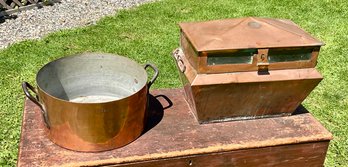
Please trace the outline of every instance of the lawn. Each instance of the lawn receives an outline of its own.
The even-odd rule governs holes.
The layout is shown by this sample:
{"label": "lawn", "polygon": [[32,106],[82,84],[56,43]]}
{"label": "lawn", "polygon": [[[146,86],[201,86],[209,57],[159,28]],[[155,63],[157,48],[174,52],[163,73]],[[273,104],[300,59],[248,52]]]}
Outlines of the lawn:
{"label": "lawn", "polygon": [[16,164],[24,96],[20,87],[21,81],[27,81],[35,85],[35,73],[45,64],[60,57],[81,52],[108,52],[127,56],[142,64],[149,62],[156,64],[162,73],[152,88],[164,88],[181,87],[178,76],[170,55],[172,50],[178,46],[179,31],[178,22],[197,21],[251,16],[284,18],[292,20],[314,36],[326,43],[321,50],[317,67],[323,75],[324,79],[305,101],[304,106],[327,128],[334,134],[334,140],[330,143],[325,166],[348,166],[348,56],[348,3],[343,0],[324,0],[320,1],[310,0],[296,1],[292,0],[276,1],[278,0],[268,1],[263,0],[247,1],[215,0],[207,1],[170,0],[162,1],[143,5],[139,7],[119,12],[114,16],[104,18],[95,25],[83,28],[62,31],[51,34],[40,40],[29,40],[15,44],[6,49],[0,51],[0,166],[10,165],[14,166]]}

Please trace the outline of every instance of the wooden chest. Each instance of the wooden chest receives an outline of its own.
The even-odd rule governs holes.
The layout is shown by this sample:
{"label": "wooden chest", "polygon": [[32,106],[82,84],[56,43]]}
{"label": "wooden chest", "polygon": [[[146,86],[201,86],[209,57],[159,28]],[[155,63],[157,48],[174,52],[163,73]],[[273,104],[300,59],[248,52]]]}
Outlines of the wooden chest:
{"label": "wooden chest", "polygon": [[180,89],[153,90],[151,93],[147,124],[145,131],[137,140],[124,147],[114,150],[96,153],[84,153],[67,150],[54,144],[45,136],[40,109],[30,101],[26,99],[24,110],[21,136],[17,166],[142,166],[176,167],[181,166],[237,166],[241,167],[260,166],[323,166],[328,146],[332,136],[314,117],[303,108],[297,109],[294,115],[286,117],[269,118],[253,120],[206,124],[200,125],[194,118],[184,98],[184,91]]}
{"label": "wooden chest", "polygon": [[181,23],[180,27],[181,31],[180,46],[173,54],[184,86],[187,100],[198,121],[202,123],[249,119],[289,115],[293,112],[318,84],[322,80],[322,76],[315,68],[320,48],[323,44],[300,28],[294,23],[288,20],[248,17],[250,18],[230,19],[201,22]]}

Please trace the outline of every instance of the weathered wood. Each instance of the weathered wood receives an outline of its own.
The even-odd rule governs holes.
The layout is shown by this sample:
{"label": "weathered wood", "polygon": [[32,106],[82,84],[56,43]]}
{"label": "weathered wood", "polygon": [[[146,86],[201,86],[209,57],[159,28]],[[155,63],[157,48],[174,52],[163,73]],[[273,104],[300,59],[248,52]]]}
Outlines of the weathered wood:
{"label": "weathered wood", "polygon": [[11,6],[7,5],[6,0],[0,0],[0,4],[3,5],[1,6],[7,9],[12,9]]}
{"label": "weathered wood", "polygon": [[155,166],[164,167],[177,167],[182,166],[203,167],[213,167],[217,166],[222,167],[229,167],[233,166],[240,167],[246,167],[255,166],[259,167],[276,166],[291,166],[298,167],[303,166],[319,167],[323,165],[326,153],[328,147],[329,141],[323,141],[321,142],[308,143],[300,144],[284,145],[269,147],[240,150],[226,152],[206,154],[196,155],[191,156],[167,159],[148,161],[126,164],[119,164],[111,165],[109,166],[126,167],[151,167]]}
{"label": "weathered wood", "polygon": [[19,6],[23,6],[22,3],[17,0],[12,0],[15,4]]}
{"label": "weathered wood", "polygon": [[5,11],[1,11],[0,13],[0,17],[5,16],[7,16],[13,14],[17,12],[19,12],[27,10],[34,9],[32,8],[42,7],[46,4],[50,4],[59,3],[62,1],[60,0],[49,0],[45,2],[34,1],[30,0],[28,1],[30,4],[23,5],[16,8],[15,7],[18,2],[21,4],[19,1],[18,1],[11,3],[12,7],[8,5],[7,5],[5,0],[0,0],[0,4],[6,9]]}
{"label": "weathered wood", "polygon": [[329,141],[333,137],[323,126],[308,113],[304,113],[286,117],[209,124],[199,125],[191,114],[188,106],[183,97],[183,89],[163,89],[153,91],[150,100],[149,119],[144,134],[135,141],[124,147],[114,150],[96,153],[84,153],[71,151],[57,146],[45,137],[45,130],[40,113],[39,108],[29,101],[25,101],[21,137],[19,149],[18,166],[96,166],[100,165],[137,166],[189,166],[191,160],[191,166],[258,166],[262,165],[289,166],[321,166],[324,161]]}

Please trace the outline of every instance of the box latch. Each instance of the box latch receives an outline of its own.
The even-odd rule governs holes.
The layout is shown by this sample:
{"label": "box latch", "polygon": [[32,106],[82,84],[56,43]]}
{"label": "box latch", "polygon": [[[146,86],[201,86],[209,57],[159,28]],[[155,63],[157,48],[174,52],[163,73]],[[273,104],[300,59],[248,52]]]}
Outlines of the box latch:
{"label": "box latch", "polygon": [[268,59],[268,49],[258,49],[258,52],[256,56],[258,69],[258,74],[261,75],[265,75],[269,74],[268,69],[269,64]]}

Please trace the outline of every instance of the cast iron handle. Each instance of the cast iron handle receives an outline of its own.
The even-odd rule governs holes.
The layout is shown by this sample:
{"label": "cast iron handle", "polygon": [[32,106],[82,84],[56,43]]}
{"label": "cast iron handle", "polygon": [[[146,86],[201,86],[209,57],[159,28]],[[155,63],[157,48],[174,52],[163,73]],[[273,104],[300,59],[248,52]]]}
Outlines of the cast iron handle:
{"label": "cast iron handle", "polygon": [[[43,110],[43,108],[41,104],[38,100],[37,95],[37,93],[34,87],[32,86],[27,82],[23,82],[22,84],[22,88],[26,96],[33,102],[40,107],[41,110]],[[33,92],[35,93],[36,97],[32,96],[29,91],[28,88]]]}
{"label": "cast iron handle", "polygon": [[150,81],[149,81],[147,85],[148,85],[148,89],[150,89],[151,85],[154,83],[157,78],[159,74],[159,70],[158,69],[155,65],[151,64],[145,64],[145,70],[149,67],[151,67],[154,71],[154,75]]}
{"label": "cast iron handle", "polygon": [[[44,122],[47,128],[51,128],[50,127],[48,124],[48,118],[46,113],[41,103],[39,102],[37,94],[38,94],[33,86],[31,85],[27,82],[23,82],[22,84],[22,88],[25,94],[28,98],[29,99],[37,105],[41,110],[42,115],[44,120]],[[33,92],[35,93],[36,97],[35,97],[29,92],[28,88]]]}

